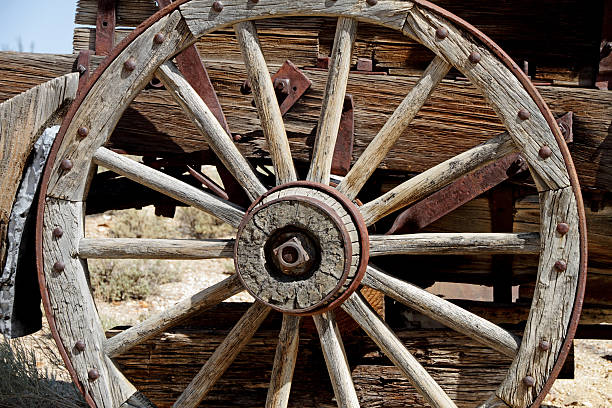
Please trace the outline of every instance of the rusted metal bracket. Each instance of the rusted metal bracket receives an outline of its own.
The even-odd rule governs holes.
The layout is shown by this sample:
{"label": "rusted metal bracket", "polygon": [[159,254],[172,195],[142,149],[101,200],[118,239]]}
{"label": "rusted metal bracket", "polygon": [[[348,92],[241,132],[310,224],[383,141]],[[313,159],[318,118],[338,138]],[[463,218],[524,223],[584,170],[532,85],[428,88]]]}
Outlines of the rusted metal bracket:
{"label": "rusted metal bracket", "polygon": [[[506,180],[528,169],[526,162],[519,154],[515,153],[504,156],[499,160],[460,178],[451,184],[439,190],[435,193],[411,206],[398,215],[390,229],[386,234],[412,233],[416,232]],[[567,142],[573,141],[572,118],[574,112],[569,112],[557,119],[557,121]]]}
{"label": "rusted metal bracket", "polygon": [[[272,79],[282,115],[285,115],[291,108],[304,94],[310,87],[312,82],[298,67],[293,64],[290,60],[286,60],[277,72],[270,77]],[[245,80],[240,89],[241,93],[246,95],[252,92],[251,86],[249,80]]]}
{"label": "rusted metal bracket", "polygon": [[91,75],[90,72],[90,62],[91,50],[81,50],[78,55],[77,62],[76,71],[79,72],[79,79],[77,95],[78,95],[84,90],[87,83]]}
{"label": "rusted metal bracket", "polygon": [[96,55],[108,55],[114,46],[116,21],[116,0],[98,0],[98,4],[96,24],[96,28],[95,51]]}
{"label": "rusted metal bracket", "polygon": [[332,174],[340,176],[345,176],[348,172],[350,168],[352,158],[354,138],[354,103],[352,95],[348,94],[345,97],[341,118],[340,125],[334,150],[331,170]]}

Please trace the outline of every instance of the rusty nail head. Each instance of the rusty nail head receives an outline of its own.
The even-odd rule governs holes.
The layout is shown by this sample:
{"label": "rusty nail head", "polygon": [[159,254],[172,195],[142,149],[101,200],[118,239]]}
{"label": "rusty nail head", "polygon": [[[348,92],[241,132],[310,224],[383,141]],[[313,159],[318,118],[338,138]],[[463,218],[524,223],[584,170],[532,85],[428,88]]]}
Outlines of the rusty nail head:
{"label": "rusty nail head", "polygon": [[539,156],[544,159],[550,158],[549,157],[552,155],[552,151],[550,147],[545,145],[541,147],[539,151]]}
{"label": "rusty nail head", "polygon": [[545,340],[541,340],[539,343],[539,349],[543,351],[547,351],[550,349],[551,345],[551,344],[549,341]]}
{"label": "rusty nail head", "polygon": [[72,169],[73,165],[71,161],[68,159],[63,159],[60,165],[62,170],[68,171]]}
{"label": "rusty nail head", "polygon": [[82,352],[85,350],[86,346],[84,342],[80,340],[75,343],[75,347],[77,351]]}
{"label": "rusty nail head", "polygon": [[566,271],[567,267],[567,263],[566,262],[562,260],[559,260],[555,262],[554,267],[558,272],[562,272]]}
{"label": "rusty nail head", "polygon": [[61,272],[63,272],[65,268],[65,266],[64,262],[60,261],[56,261],[53,266],[53,270],[58,273]]}
{"label": "rusty nail head", "polygon": [[446,38],[447,37],[449,33],[447,28],[443,27],[439,27],[436,31],[436,37],[441,40]]}
{"label": "rusty nail head", "polygon": [[157,33],[154,37],[154,43],[158,44],[162,44],[165,40],[165,35],[162,33]]}
{"label": "rusty nail head", "polygon": [[255,3],[255,4],[259,2],[259,0],[250,0],[251,3]]}
{"label": "rusty nail head", "polygon": [[61,227],[55,227],[52,233],[54,238],[58,238],[62,237],[63,233],[63,231]]}
{"label": "rusty nail head", "polygon": [[97,380],[100,376],[99,371],[95,369],[90,369],[88,373],[88,378],[92,381],[93,381]]}
{"label": "rusty nail head", "polygon": [[557,224],[557,231],[562,235],[563,235],[567,234],[569,230],[569,225],[566,223],[562,222]]}
{"label": "rusty nail head", "polygon": [[378,2],[378,0],[367,0],[367,4],[371,6],[373,6],[377,4]]}
{"label": "rusty nail head", "polygon": [[274,81],[274,88],[282,94],[287,95],[288,95],[290,89],[291,83],[290,85],[290,80],[286,78],[276,78]]}
{"label": "rusty nail head", "polygon": [[81,127],[77,130],[77,134],[81,137],[85,137],[88,136],[89,132],[89,129],[86,127]]}
{"label": "rusty nail head", "polygon": [[481,54],[475,51],[474,51],[468,56],[469,61],[475,64],[479,63],[481,60]]}
{"label": "rusty nail head", "polygon": [[80,74],[81,75],[85,74],[86,71],[87,73],[87,68],[83,65],[82,64],[78,64],[77,66],[77,70]]}
{"label": "rusty nail head", "polygon": [[518,117],[522,120],[526,120],[529,119],[531,115],[530,112],[523,108],[524,109],[520,109],[518,113]]}
{"label": "rusty nail head", "polygon": [[213,10],[218,13],[222,11],[224,7],[223,3],[219,1],[215,1],[212,6]]}
{"label": "rusty nail head", "polygon": [[248,95],[249,94],[253,91],[252,90],[249,80],[245,80],[241,86],[240,88],[240,92],[244,95]]}
{"label": "rusty nail head", "polygon": [[233,140],[237,142],[241,140],[242,138],[243,137],[239,134],[235,134],[234,136],[233,134]]}
{"label": "rusty nail head", "polygon": [[136,67],[136,61],[133,57],[129,57],[124,63],[124,68],[129,71],[133,71]]}
{"label": "rusty nail head", "polygon": [[529,387],[533,387],[535,384],[535,379],[531,376],[526,376],[523,378],[523,382],[525,386]]}

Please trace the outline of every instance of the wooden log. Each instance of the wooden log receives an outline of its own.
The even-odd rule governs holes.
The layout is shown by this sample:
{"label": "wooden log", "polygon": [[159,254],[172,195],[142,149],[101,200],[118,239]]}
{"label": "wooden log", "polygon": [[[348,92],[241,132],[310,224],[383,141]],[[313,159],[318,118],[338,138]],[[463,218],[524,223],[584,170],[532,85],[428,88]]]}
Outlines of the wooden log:
{"label": "wooden log", "polygon": [[145,239],[123,238],[110,238],[102,239],[84,238],[79,241],[78,250],[78,256],[84,259],[198,259],[229,258],[233,257],[234,240],[228,239],[191,240],[183,239]]}

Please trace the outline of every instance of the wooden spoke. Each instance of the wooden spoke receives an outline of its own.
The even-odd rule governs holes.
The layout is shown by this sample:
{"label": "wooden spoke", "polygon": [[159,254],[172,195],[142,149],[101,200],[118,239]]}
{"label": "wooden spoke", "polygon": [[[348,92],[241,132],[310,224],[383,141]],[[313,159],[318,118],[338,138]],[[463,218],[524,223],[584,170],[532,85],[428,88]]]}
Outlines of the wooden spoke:
{"label": "wooden spoke", "polygon": [[452,66],[442,58],[438,56],[432,61],[419,80],[387,121],[377,135],[370,143],[346,176],[338,186],[338,190],[350,198],[354,199],[368,179],[415,117],[429,96],[449,71]]}
{"label": "wooden spoke", "polygon": [[232,258],[235,241],[231,239],[213,239],[199,240],[177,239],[149,239],[127,238],[114,238],[96,239],[84,238],[79,241],[78,255],[82,258],[87,259],[197,259]]}
{"label": "wooden spoke", "polygon": [[393,277],[369,265],[362,283],[367,286],[380,291],[398,301],[459,332],[478,341],[507,356],[514,357],[519,349],[520,339],[511,333],[488,321],[416,286]]}
{"label": "wooden spoke", "polygon": [[341,408],[350,408],[359,407],[359,403],[352,379],[343,344],[340,335],[333,311],[313,315],[313,319],[315,323],[319,336],[323,353],[338,405]]}
{"label": "wooden spoke", "polygon": [[161,65],[157,72],[159,78],[188,116],[226,167],[246,191],[252,201],[267,191],[249,164],[236,147],[225,130],[200,96],[187,81],[173,62],[168,61]]}
{"label": "wooden spoke", "polygon": [[504,133],[484,143],[445,161],[408,180],[379,197],[361,207],[361,212],[367,225],[371,225],[378,220],[394,211],[423,198],[450,183],[463,175],[502,157],[512,152],[516,149],[508,133]]}
{"label": "wooden spoke", "polygon": [[223,374],[246,344],[248,343],[271,309],[267,306],[259,302],[255,302],[241,318],[218,347],[195,377],[179,397],[173,405],[173,408],[192,408],[197,407],[219,378]]}
{"label": "wooden spoke", "polygon": [[540,250],[540,244],[539,233],[422,233],[418,234],[394,235],[370,235],[370,256],[395,255],[431,255],[500,254],[538,254]]}
{"label": "wooden spoke", "polygon": [[364,330],[395,365],[402,371],[417,390],[433,407],[457,407],[443,390],[406,348],[392,330],[380,318],[367,302],[355,291],[345,303],[341,306]]}
{"label": "wooden spoke", "polygon": [[286,314],[283,317],[272,373],[266,401],[266,408],[283,408],[287,407],[297,355],[299,342],[299,335],[300,317]]}
{"label": "wooden spoke", "polygon": [[228,202],[163,173],[103,147],[99,147],[93,157],[95,163],[137,182],[162,193],[184,203],[209,213],[228,223],[234,227],[238,227],[244,215],[244,210],[230,202]]}
{"label": "wooden spoke", "polygon": [[255,24],[250,21],[237,23],[234,27],[241,50],[258,112],[262,129],[266,139],[275,171],[277,185],[297,180],[296,174],[282,116],[271,79],[259,41]]}
{"label": "wooden spoke", "polygon": [[321,111],[313,150],[311,166],[307,178],[308,180],[325,184],[329,184],[332,161],[343,108],[351,61],[351,53],[357,29],[357,20],[341,17],[338,21],[328,74],[326,89],[323,97]]}
{"label": "wooden spoke", "polygon": [[111,357],[115,357],[137,345],[173,326],[197,313],[207,309],[244,290],[241,281],[237,275],[232,275],[224,280],[187,298],[183,299],[173,306],[165,310],[106,340],[105,347],[106,354]]}

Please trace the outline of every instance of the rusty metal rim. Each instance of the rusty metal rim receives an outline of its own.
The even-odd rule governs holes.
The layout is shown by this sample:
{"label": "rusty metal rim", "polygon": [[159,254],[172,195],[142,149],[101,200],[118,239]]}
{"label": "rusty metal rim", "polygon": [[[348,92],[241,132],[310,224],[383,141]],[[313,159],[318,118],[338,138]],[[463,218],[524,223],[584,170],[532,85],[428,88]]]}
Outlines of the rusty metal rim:
{"label": "rusty metal rim", "polygon": [[500,48],[495,42],[475,27],[452,13],[426,0],[412,0],[418,4],[435,12],[466,30],[485,45],[489,50],[493,51],[496,55],[510,70],[521,83],[538,107],[546,120],[558,144],[568,171],[570,182],[576,201],[579,220],[580,246],[580,265],[577,289],[574,305],[567,334],[552,370],[544,386],[531,407],[535,408],[539,407],[558,376],[569,352],[578,324],[582,307],[586,283],[587,265],[587,243],[586,220],[583,201],[578,178],[572,158],[566,143],[552,113],[539,93],[528,77],[510,57],[507,53]]}
{"label": "rusty metal rim", "polygon": [[[535,408],[539,406],[558,375],[569,352],[577,327],[582,307],[586,281],[587,261],[586,221],[580,187],[575,168],[568,149],[549,109],[540,95],[526,75],[503,50],[488,37],[466,21],[426,0],[413,0],[414,3],[438,13],[470,33],[498,56],[523,85],[542,113],[555,137],[565,162],[576,201],[579,216],[580,250],[581,255],[579,277],[574,306],[566,337],[552,371],[544,387],[532,405]],[[138,36],[158,20],[190,0],[178,0],[167,7],[152,15],[116,46],[91,77],[86,86],[71,105],[65,117],[50,153],[41,184],[38,201],[36,231],[36,262],[42,299],[51,331],[60,353],[74,382],[85,397],[89,406],[96,407],[94,402],[81,384],[63,346],[55,325],[47,292],[42,262],[42,234],[45,199],[51,168],[50,164],[54,163],[59,147],[69,125],[88,92],[112,61]],[[359,282],[365,273],[367,263],[362,261],[358,272]],[[367,237],[367,229],[362,232],[362,224],[357,222],[360,237]],[[369,245],[361,245],[363,254],[369,255]],[[327,191],[330,187],[321,185],[317,188]],[[346,206],[345,200],[341,199],[342,203]],[[354,205],[350,202],[349,209]],[[357,218],[361,220],[360,213]]]}
{"label": "rusty metal rim", "polygon": [[[352,255],[352,247],[350,237],[341,219],[331,207],[325,203],[311,197],[292,195],[272,200],[257,207],[250,207],[239,226],[234,247],[234,263],[238,276],[244,287],[253,297],[270,307],[279,312],[299,316],[307,316],[319,313],[325,310],[329,310],[330,301],[335,298],[347,279],[350,271]],[[314,305],[303,309],[286,310],[269,303],[252,292],[239,273],[238,254],[239,237],[246,225],[258,211],[277,203],[290,200],[306,202],[318,208],[326,213],[332,220],[342,235],[345,258],[345,263],[343,273],[338,283],[330,293],[324,297],[321,301]]]}

